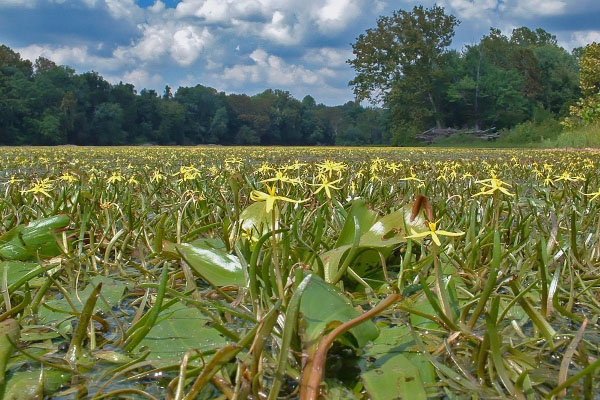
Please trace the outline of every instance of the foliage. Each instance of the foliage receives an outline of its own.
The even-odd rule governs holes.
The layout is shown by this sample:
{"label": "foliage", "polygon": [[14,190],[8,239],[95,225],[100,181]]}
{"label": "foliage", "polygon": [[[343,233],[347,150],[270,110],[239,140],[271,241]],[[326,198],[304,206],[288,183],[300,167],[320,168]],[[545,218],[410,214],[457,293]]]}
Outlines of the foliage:
{"label": "foliage", "polygon": [[569,128],[574,128],[581,125],[596,124],[600,123],[600,43],[593,42],[585,47],[579,60],[580,72],[580,84],[582,96],[576,104],[570,108],[570,116],[564,120],[564,125]]}
{"label": "foliage", "polygon": [[[531,398],[556,396],[591,398],[600,390],[597,330],[600,250],[600,194],[599,153],[528,150],[481,150],[290,147],[205,147],[5,147],[0,150],[0,181],[4,196],[0,206],[0,334],[0,392],[6,398],[69,398],[82,395],[98,398],[235,398],[291,398],[316,399],[319,387],[324,398],[372,399],[413,398]],[[516,133],[536,132],[535,124],[557,126],[550,111],[539,109],[533,122],[517,127]],[[600,137],[592,124],[572,137]]]}

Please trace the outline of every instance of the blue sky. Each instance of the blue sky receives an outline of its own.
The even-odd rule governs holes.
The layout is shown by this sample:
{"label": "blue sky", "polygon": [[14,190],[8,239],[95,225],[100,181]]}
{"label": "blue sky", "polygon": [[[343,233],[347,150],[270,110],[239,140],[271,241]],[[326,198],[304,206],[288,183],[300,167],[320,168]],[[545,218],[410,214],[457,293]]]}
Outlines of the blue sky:
{"label": "blue sky", "polygon": [[[58,63],[74,67],[77,72],[97,71],[112,83],[124,82],[133,83],[137,89],[152,88],[162,93],[165,84],[175,88],[200,84],[230,93],[254,94],[271,87],[286,90],[300,99],[309,93],[318,101],[329,105],[341,104],[353,98],[352,91],[347,84],[354,74],[345,61],[352,56],[350,45],[360,33],[375,25],[378,16],[391,14],[394,9],[411,9],[415,5],[433,6],[434,1],[336,0],[0,0],[0,41],[32,60],[42,55]],[[461,20],[452,46],[460,50],[465,44],[477,43],[491,26],[499,28],[507,35],[516,27],[543,28],[557,36],[560,45],[568,49],[600,40],[600,0],[438,0],[437,4]]]}

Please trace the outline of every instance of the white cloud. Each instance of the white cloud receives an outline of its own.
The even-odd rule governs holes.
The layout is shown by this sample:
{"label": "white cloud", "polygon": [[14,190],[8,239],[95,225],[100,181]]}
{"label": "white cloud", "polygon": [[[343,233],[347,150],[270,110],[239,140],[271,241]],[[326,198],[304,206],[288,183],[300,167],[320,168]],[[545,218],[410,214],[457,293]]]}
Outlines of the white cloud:
{"label": "white cloud", "polygon": [[559,15],[565,13],[567,10],[567,1],[563,0],[507,0],[498,6],[500,11],[516,16],[531,18],[539,16],[546,16]]}
{"label": "white cloud", "polygon": [[570,33],[570,37],[568,39],[559,41],[559,45],[569,50],[578,47],[582,47],[593,42],[600,43],[600,30],[587,30],[585,31],[575,31]]}
{"label": "white cloud", "polygon": [[361,9],[359,5],[353,0],[327,0],[324,5],[313,9],[312,16],[315,20],[318,27],[321,32],[333,32],[341,30],[347,27],[349,23],[356,19],[360,15]]}
{"label": "white cloud", "polygon": [[301,39],[300,35],[295,35],[293,31],[293,27],[285,21],[285,15],[279,11],[275,11],[272,16],[271,22],[265,25],[261,33],[261,36],[280,44],[290,45],[299,43]]}
{"label": "white cloud", "polygon": [[28,8],[32,8],[37,4],[37,0],[0,0],[0,8],[9,7],[17,7]]}
{"label": "white cloud", "polygon": [[167,22],[163,24],[145,24],[140,26],[142,33],[142,37],[138,42],[126,47],[122,46],[114,53],[121,54],[122,59],[128,56],[144,61],[159,60],[167,53],[180,65],[187,66],[194,62],[209,43],[214,39],[206,27],[202,28],[191,24],[178,24],[174,22]]}
{"label": "white cloud", "polygon": [[479,20],[483,19],[487,22],[490,21],[490,12],[493,12],[498,6],[498,0],[448,0],[442,3],[450,9],[448,10],[455,12],[458,18],[466,20],[475,19]]}
{"label": "white cloud", "polygon": [[40,56],[50,59],[59,65],[67,65],[73,67],[82,67],[97,70],[115,70],[123,65],[122,60],[114,57],[106,58],[93,55],[89,53],[88,46],[77,46],[73,47],[63,46],[37,45],[30,45],[26,47],[15,49],[20,53],[22,57],[33,61]]}
{"label": "white cloud", "polygon": [[336,48],[325,47],[319,48],[309,49],[302,58],[306,63],[326,66],[327,67],[340,67],[346,65],[346,60],[352,58],[352,52],[350,48]]}
{"label": "white cloud", "polygon": [[153,74],[143,69],[138,68],[127,72],[123,76],[123,81],[129,83],[133,83],[135,87],[139,89],[144,88],[151,88],[160,86],[164,81],[163,77],[157,73]]}
{"label": "white cloud", "polygon": [[109,11],[112,16],[117,19],[125,19],[136,20],[142,17],[142,10],[135,4],[134,0],[104,0]]}
{"label": "white cloud", "polygon": [[317,71],[311,70],[301,65],[287,63],[282,58],[268,54],[264,49],[257,49],[248,56],[254,63],[243,65],[236,65],[232,67],[225,68],[221,78],[236,85],[240,85],[247,82],[254,83],[264,83],[265,87],[272,86],[309,85],[309,86],[324,85],[324,81],[322,73],[328,71]]}
{"label": "white cloud", "polygon": [[211,36],[206,27],[200,31],[196,27],[188,26],[178,30],[173,34],[173,44],[171,48],[171,54],[175,61],[181,65],[185,66],[189,65],[196,60],[208,41],[210,41]]}

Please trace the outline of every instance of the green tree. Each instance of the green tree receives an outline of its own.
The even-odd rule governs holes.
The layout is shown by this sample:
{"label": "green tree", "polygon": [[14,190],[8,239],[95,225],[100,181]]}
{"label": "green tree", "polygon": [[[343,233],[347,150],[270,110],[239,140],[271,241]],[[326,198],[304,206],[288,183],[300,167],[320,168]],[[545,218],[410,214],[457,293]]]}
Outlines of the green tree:
{"label": "green tree", "polygon": [[442,7],[435,6],[430,9],[419,6],[408,12],[403,10],[395,11],[390,17],[384,16],[378,19],[376,28],[367,30],[365,34],[361,34],[352,46],[355,58],[347,61],[355,70],[357,75],[350,83],[354,88],[354,92],[358,100],[367,99],[375,103],[382,101],[389,106],[395,106],[390,103],[404,102],[403,107],[428,110],[419,114],[418,119],[425,120],[431,117],[438,127],[442,125],[441,113],[439,108],[440,96],[436,86],[436,73],[444,68],[446,54],[459,21],[453,15],[446,15]]}
{"label": "green tree", "polygon": [[580,86],[582,96],[576,105],[572,106],[570,110],[570,117],[566,118],[564,122],[565,126],[572,128],[578,125],[600,124],[600,43],[594,42],[585,47],[579,61],[580,71]]}

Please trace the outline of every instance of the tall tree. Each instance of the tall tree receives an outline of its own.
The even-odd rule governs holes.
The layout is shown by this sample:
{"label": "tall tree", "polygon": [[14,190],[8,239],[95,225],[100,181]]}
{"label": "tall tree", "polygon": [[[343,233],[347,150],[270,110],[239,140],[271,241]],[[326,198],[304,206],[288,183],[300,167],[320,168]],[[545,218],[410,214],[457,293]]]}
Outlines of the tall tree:
{"label": "tall tree", "polygon": [[[368,99],[373,102],[410,101],[416,106],[429,108],[428,113],[439,127],[442,123],[439,107],[440,98],[436,90],[436,71],[444,68],[445,55],[454,35],[454,28],[460,23],[453,15],[446,15],[442,7],[436,6],[429,9],[418,5],[410,12],[402,10],[396,11],[390,17],[384,16],[378,19],[376,28],[367,30],[365,34],[361,34],[352,46],[355,58],[347,61],[355,70],[357,75],[350,83],[358,100]],[[389,95],[396,92],[393,96]]]}

